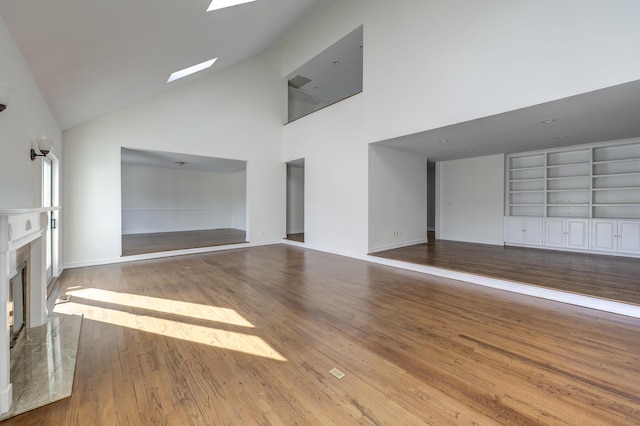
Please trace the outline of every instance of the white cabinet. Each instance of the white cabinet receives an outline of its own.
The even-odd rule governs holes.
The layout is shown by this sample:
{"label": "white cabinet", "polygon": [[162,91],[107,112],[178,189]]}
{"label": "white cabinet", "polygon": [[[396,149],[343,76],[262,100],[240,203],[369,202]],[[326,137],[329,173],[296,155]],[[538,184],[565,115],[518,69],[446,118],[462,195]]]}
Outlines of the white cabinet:
{"label": "white cabinet", "polygon": [[528,217],[507,217],[506,224],[506,242],[515,244],[534,245],[542,245],[543,240],[544,218]]}
{"label": "white cabinet", "polygon": [[573,249],[589,249],[589,245],[590,241],[589,236],[589,220],[581,219],[565,219],[566,241],[566,247]]}
{"label": "white cabinet", "polygon": [[640,221],[622,220],[608,220],[594,219],[592,222],[592,230],[593,238],[591,246],[592,250],[607,252],[613,252],[627,254],[636,254],[640,255]]}
{"label": "white cabinet", "polygon": [[585,250],[589,248],[589,219],[545,218],[545,224],[544,245],[551,247],[565,248]]}

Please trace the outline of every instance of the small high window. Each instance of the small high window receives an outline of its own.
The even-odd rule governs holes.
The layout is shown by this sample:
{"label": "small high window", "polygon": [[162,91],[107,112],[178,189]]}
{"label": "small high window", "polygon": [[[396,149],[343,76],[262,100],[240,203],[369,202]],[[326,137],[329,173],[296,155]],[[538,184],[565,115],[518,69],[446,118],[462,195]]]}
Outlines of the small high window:
{"label": "small high window", "polygon": [[360,26],[287,76],[288,84],[288,122],[292,121],[358,93],[362,92],[363,82],[363,27]]}

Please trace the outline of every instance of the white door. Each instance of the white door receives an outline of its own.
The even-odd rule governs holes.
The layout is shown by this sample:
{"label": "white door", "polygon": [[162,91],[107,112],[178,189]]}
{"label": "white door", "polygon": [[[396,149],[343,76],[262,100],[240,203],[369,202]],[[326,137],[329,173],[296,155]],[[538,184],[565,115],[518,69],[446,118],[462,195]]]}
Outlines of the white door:
{"label": "white door", "polygon": [[528,245],[542,245],[544,233],[544,220],[541,218],[525,218],[524,221],[524,243]]}
{"label": "white door", "polygon": [[566,219],[566,247],[576,249],[589,249],[589,221],[581,219]]}
{"label": "white door", "polygon": [[591,246],[592,250],[615,252],[617,251],[617,221],[607,220],[592,220],[592,242]]}
{"label": "white door", "polygon": [[506,236],[505,241],[509,243],[513,243],[522,244],[524,240],[523,241],[524,225],[524,218],[520,217],[507,217],[506,226]]}
{"label": "white door", "polygon": [[631,254],[640,254],[640,221],[618,221],[618,251]]}
{"label": "white door", "polygon": [[565,247],[565,220],[561,218],[546,218],[545,221],[545,237],[544,241],[546,246],[559,247]]}

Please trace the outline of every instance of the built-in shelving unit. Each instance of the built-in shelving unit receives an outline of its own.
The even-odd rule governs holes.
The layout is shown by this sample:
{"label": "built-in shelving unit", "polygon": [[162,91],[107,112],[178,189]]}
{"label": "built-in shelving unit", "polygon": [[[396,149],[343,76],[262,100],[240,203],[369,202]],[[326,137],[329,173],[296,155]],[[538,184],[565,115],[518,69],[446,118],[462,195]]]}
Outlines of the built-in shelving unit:
{"label": "built-in shelving unit", "polygon": [[545,205],[546,175],[544,154],[535,154],[526,156],[516,156],[509,158],[509,196],[508,205],[512,215],[521,216],[539,216],[544,214]]}
{"label": "built-in shelving unit", "polygon": [[510,154],[507,158],[508,175],[507,182],[507,207],[506,212],[508,216],[553,217],[622,219],[640,219],[640,139],[629,140],[526,153]]}
{"label": "built-in shelving unit", "polygon": [[597,147],[593,148],[593,192],[592,217],[599,218],[640,218],[640,143],[616,145]]}

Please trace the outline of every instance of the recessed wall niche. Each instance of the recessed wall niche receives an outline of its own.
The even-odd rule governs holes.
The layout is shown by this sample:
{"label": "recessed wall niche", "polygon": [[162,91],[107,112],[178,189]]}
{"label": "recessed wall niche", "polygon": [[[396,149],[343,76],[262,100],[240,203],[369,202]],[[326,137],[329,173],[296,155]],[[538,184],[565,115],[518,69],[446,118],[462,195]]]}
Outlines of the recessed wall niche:
{"label": "recessed wall niche", "polygon": [[121,148],[122,254],[127,255],[246,242],[246,161],[164,152]]}
{"label": "recessed wall niche", "polygon": [[288,86],[288,122],[290,122],[361,92],[363,87],[363,26],[360,26],[297,69],[287,76]]}

